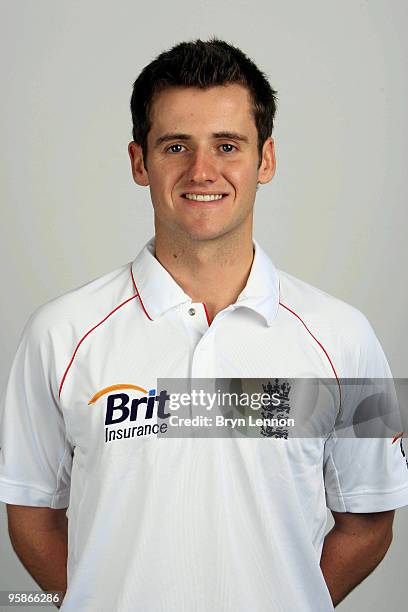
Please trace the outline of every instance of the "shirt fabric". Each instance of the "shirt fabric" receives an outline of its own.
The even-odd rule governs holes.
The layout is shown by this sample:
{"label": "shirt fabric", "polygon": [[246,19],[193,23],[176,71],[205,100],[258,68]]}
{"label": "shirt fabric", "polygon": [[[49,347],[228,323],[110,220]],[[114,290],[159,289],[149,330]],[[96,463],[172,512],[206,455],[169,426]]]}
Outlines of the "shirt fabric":
{"label": "shirt fabric", "polygon": [[[333,434],[323,438],[180,438],[168,439],[150,435],[105,441],[106,393],[97,394],[115,385],[133,385],[144,390],[156,389],[157,378],[259,378],[284,377],[361,378],[390,376],[389,366],[369,322],[357,309],[277,269],[257,243],[248,282],[236,302],[217,314],[210,326],[204,303],[193,303],[154,256],[154,240],[150,241],[132,262],[40,307],[26,324],[14,361],[2,406],[0,438],[0,499],[6,503],[69,509],[68,589],[62,607],[63,612],[124,612],[138,610],[145,612],[259,612],[328,611],[334,608],[319,565],[326,524],[326,507],[338,512],[370,512],[390,510],[408,504],[408,471],[398,445],[387,439],[340,439]],[[334,423],[339,414],[339,404],[333,400],[328,417]]]}

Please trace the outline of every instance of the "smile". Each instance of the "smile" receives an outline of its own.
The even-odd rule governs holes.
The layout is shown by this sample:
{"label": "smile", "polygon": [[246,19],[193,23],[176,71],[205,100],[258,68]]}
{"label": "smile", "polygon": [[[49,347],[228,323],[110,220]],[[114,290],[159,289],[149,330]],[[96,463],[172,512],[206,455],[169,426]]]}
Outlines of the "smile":
{"label": "smile", "polygon": [[212,201],[219,200],[223,198],[224,194],[199,194],[187,193],[182,196],[189,200],[200,201]]}

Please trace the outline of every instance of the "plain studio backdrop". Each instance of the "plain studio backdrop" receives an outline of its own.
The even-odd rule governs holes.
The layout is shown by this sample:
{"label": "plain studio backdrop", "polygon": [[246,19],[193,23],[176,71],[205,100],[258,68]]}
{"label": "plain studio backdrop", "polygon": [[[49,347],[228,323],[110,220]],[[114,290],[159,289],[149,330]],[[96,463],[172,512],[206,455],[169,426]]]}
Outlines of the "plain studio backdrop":
{"label": "plain studio backdrop", "polygon": [[[145,242],[153,235],[153,214],[148,190],[134,185],[126,147],[131,138],[130,96],[132,84],[141,69],[161,51],[181,41],[218,36],[240,47],[259,65],[279,92],[275,134],[277,169],[275,180],[259,189],[255,207],[255,235],[278,267],[354,305],[366,314],[382,343],[395,376],[408,376],[407,287],[404,262],[408,261],[406,232],[408,196],[406,162],[408,87],[408,6],[404,0],[288,1],[225,0],[158,2],[82,0],[25,0],[2,2],[1,50],[2,94],[0,99],[1,145],[1,319],[0,385],[2,392],[21,331],[29,315],[41,304],[133,259]],[[408,510],[397,512],[392,548],[379,568],[338,607],[343,612],[401,610],[408,598],[404,544],[408,530]],[[0,516],[0,590],[38,589],[12,552],[7,535],[4,504]]]}

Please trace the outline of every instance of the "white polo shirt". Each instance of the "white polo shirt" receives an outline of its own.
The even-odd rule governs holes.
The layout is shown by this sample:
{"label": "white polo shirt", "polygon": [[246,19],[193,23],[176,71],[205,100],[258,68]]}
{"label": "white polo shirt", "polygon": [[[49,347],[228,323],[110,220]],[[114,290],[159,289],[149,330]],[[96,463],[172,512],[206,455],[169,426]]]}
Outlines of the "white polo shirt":
{"label": "white polo shirt", "polygon": [[[62,611],[224,612],[325,611],[334,609],[319,564],[326,523],[326,507],[339,512],[368,512],[390,510],[408,503],[408,470],[398,445],[387,439],[289,438],[185,438],[165,439],[154,434],[125,436],[106,442],[109,394],[116,393],[130,401],[156,387],[158,378],[234,378],[317,377],[332,378],[389,377],[390,372],[381,347],[365,317],[354,308],[282,272],[278,272],[257,243],[249,280],[236,302],[219,313],[209,325],[204,303],[193,303],[154,257],[154,243],[150,240],[131,265],[124,266],[39,308],[26,325],[10,374],[2,410],[0,446],[0,499],[7,503],[69,509],[68,588]],[[335,401],[327,411],[334,425],[339,407]]]}

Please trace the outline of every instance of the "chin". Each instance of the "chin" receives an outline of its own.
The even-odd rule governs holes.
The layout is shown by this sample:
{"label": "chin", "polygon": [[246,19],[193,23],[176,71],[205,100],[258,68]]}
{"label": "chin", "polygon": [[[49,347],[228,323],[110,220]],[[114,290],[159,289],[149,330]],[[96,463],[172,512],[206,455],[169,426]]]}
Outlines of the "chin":
{"label": "chin", "polygon": [[217,230],[213,228],[205,230],[201,229],[195,231],[190,229],[186,234],[187,234],[190,240],[198,242],[205,241],[215,240],[224,236],[230,231],[227,229],[219,229]]}

